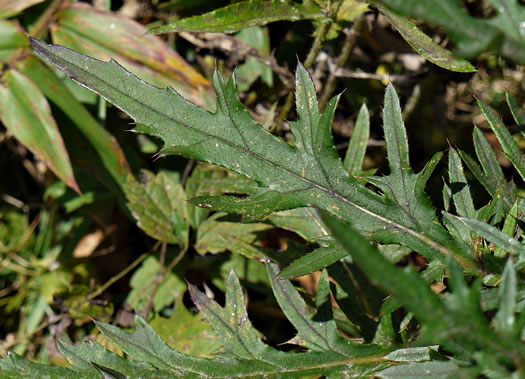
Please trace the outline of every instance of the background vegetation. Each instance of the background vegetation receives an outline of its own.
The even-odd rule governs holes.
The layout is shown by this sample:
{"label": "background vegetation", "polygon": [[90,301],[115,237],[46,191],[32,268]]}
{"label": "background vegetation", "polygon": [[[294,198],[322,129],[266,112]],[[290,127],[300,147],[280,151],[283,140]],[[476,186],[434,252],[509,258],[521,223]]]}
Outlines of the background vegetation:
{"label": "background vegetation", "polygon": [[[0,292],[2,376],[12,377],[49,375],[53,377],[192,376],[397,376],[520,377],[525,370],[524,327],[523,183],[525,164],[522,152],[525,120],[525,6],[522,0],[425,0],[183,1],[23,1],[0,3],[0,118],[3,124],[0,137]],[[63,46],[102,61],[116,60],[122,67],[98,62],[47,43]],[[171,87],[183,97],[145,85],[128,72],[159,88]],[[104,97],[75,84],[67,76]]]}

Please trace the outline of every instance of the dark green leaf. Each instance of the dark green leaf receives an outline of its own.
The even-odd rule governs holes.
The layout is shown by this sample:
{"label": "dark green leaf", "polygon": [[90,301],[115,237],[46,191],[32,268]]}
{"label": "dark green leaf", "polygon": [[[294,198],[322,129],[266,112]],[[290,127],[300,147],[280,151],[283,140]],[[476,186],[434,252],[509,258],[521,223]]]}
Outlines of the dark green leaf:
{"label": "dark green leaf", "polygon": [[336,244],[318,248],[302,257],[296,260],[290,265],[284,269],[279,273],[279,277],[284,279],[288,278],[292,278],[308,274],[320,270],[345,257],[348,253]]}
{"label": "dark green leaf", "polygon": [[[373,4],[379,3],[387,6],[396,13],[442,27],[450,36],[452,41],[456,44],[458,54],[465,57],[474,57],[487,50],[494,50],[521,63],[525,62],[525,54],[522,46],[514,38],[516,30],[512,29],[511,34],[507,34],[508,28],[500,25],[496,27],[493,20],[477,18],[470,16],[457,0],[443,0],[439,1],[429,0],[372,0]],[[515,3],[511,6],[519,11],[517,0],[507,0],[506,4]],[[494,19],[499,23],[505,22],[498,17]],[[515,25],[513,21],[511,28]]]}
{"label": "dark green leaf", "polygon": [[[268,133],[256,123],[237,98],[233,80],[225,84],[219,74],[215,74],[214,83],[218,98],[217,112],[212,114],[188,102],[170,88],[163,90],[145,84],[113,62],[104,63],[57,46],[51,46],[32,39],[33,46],[38,53],[58,66],[71,77],[99,93],[134,117],[138,125],[135,130],[157,136],[166,142],[160,154],[179,154],[232,169],[256,181],[259,185],[258,194],[245,200],[222,198],[215,203],[223,205],[217,209],[242,213],[249,218],[259,218],[272,212],[304,206],[316,206],[355,223],[357,228],[382,242],[405,244],[431,259],[453,256],[465,267],[475,267],[470,252],[461,246],[451,246],[450,236],[437,221],[430,201],[424,193],[424,185],[439,160],[440,154],[436,155],[422,173],[415,175],[405,171],[410,170],[407,143],[398,138],[406,138],[394,89],[390,86],[386,93],[385,125],[396,122],[396,127],[387,130],[392,176],[381,180],[386,196],[379,196],[360,184],[346,172],[333,145],[331,124],[338,98],[331,99],[324,113],[319,112],[313,84],[306,70],[299,64],[296,75],[296,93],[299,121],[291,125],[297,145],[291,146]],[[210,198],[201,204],[210,204]],[[397,192],[403,195],[400,202]]]}
{"label": "dark green leaf", "polygon": [[370,130],[369,112],[365,104],[363,104],[356,120],[349,146],[346,153],[344,161],[344,165],[347,171],[352,175],[357,176],[362,173],[362,166],[366,151]]}
{"label": "dark green leaf", "polygon": [[421,55],[429,61],[441,67],[452,71],[463,72],[472,72],[476,71],[475,67],[466,60],[454,57],[452,53],[442,47],[421,31],[408,19],[390,11],[387,7],[383,6],[379,1],[375,5],[390,24],[396,28],[401,35],[417,53]]}
{"label": "dark green leaf", "polygon": [[499,308],[495,316],[494,321],[495,329],[503,333],[512,334],[515,332],[515,318],[517,294],[517,277],[515,269],[513,265],[512,259],[508,259],[503,272],[502,279],[499,289]]}
{"label": "dark green leaf", "polygon": [[470,229],[477,234],[513,255],[525,256],[525,245],[521,243],[512,237],[509,236],[503,232],[492,226],[476,219],[461,217],[457,218]]}
{"label": "dark green leaf", "polygon": [[507,103],[515,121],[517,126],[524,125],[525,123],[525,111],[520,110],[520,108],[517,102],[516,98],[508,93],[506,93],[506,99]]}
{"label": "dark green leaf", "polygon": [[211,32],[234,33],[249,27],[259,25],[265,25],[272,22],[281,21],[295,21],[309,19],[320,19],[325,17],[320,8],[312,0],[305,0],[302,4],[293,2],[274,0],[270,1],[258,0],[253,0],[249,1],[243,1],[197,16],[180,20],[167,25],[148,30],[152,34],[160,34],[172,32]]}
{"label": "dark green leaf", "polygon": [[525,160],[518,145],[507,128],[496,114],[487,106],[478,100],[478,105],[488,122],[492,130],[498,139],[502,147],[506,157],[510,160],[524,181],[525,179]]}
{"label": "dark green leaf", "polygon": [[326,214],[323,219],[339,241],[351,254],[354,260],[373,283],[394,296],[420,319],[420,321],[429,323],[433,327],[446,329],[446,310],[442,303],[423,280],[410,268],[402,270],[394,266],[383,257],[379,251],[375,248],[363,237],[348,225]]}
{"label": "dark green leaf", "polygon": [[274,294],[280,306],[286,315],[288,319],[294,326],[298,332],[293,342],[307,347],[313,351],[330,351],[346,357],[356,357],[381,353],[381,349],[375,346],[357,345],[345,340],[338,335],[333,317],[330,309],[328,314],[313,314],[308,308],[306,303],[292,284],[287,280],[278,278],[278,266],[268,263],[267,268],[271,281]]}
{"label": "dark green leaf", "polygon": [[161,172],[155,176],[151,173],[147,171],[141,171],[141,184],[134,177],[130,176],[124,185],[123,189],[129,202],[128,206],[137,221],[138,226],[153,238],[173,244],[179,244],[183,250],[188,247],[188,237],[189,229],[188,216],[186,212],[186,200],[184,191],[180,183],[179,177],[176,173],[166,172]]}
{"label": "dark green leaf", "polygon": [[451,147],[449,151],[449,174],[450,186],[457,214],[461,216],[476,218],[476,213],[468,184],[464,174],[461,160],[456,150]]}
{"label": "dark green leaf", "polygon": [[[504,226],[503,224],[502,232],[506,234],[511,237],[515,237],[516,229],[518,218],[518,214],[520,202],[521,200],[518,198],[510,210],[505,219]],[[504,258],[507,254],[504,249],[498,247],[494,252],[494,255],[499,258]]]}

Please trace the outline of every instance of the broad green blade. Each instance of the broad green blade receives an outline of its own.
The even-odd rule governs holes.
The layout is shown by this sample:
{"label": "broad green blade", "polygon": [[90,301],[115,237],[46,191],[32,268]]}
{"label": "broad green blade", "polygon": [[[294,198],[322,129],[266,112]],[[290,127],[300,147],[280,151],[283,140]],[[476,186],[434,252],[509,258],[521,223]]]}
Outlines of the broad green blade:
{"label": "broad green blade", "polygon": [[171,86],[192,102],[209,109],[214,102],[211,83],[196,71],[178,54],[157,36],[147,35],[147,29],[139,23],[133,20],[114,13],[101,11],[84,3],[78,2],[67,7],[56,14],[56,23],[51,30],[52,39],[57,44],[63,45],[102,60],[116,59],[128,70],[150,83],[158,87]]}
{"label": "broad green blade", "polygon": [[501,144],[506,157],[510,160],[524,181],[525,179],[525,160],[518,145],[507,128],[496,114],[487,106],[478,100],[478,105],[488,122],[491,128]]}
{"label": "broad green blade", "polygon": [[4,124],[20,142],[24,145],[41,160],[64,182],[75,191],[80,192],[74,177],[70,161],[61,136],[46,99],[34,82],[16,70],[9,70],[4,73],[0,87],[0,118]]}
{"label": "broad green blade", "polygon": [[10,57],[16,52],[18,48],[29,47],[29,42],[22,28],[18,24],[17,22],[4,20],[0,20],[0,61],[7,62]]}
{"label": "broad green blade", "polygon": [[99,124],[83,105],[79,103],[60,79],[37,59],[33,57],[21,61],[17,64],[17,68],[34,82],[48,99],[63,111],[76,125],[79,130],[85,135],[99,155],[105,167],[120,186],[123,186],[131,172],[126,158],[116,139],[103,127]]}
{"label": "broad green blade", "polygon": [[378,1],[375,5],[391,25],[396,28],[401,35],[412,47],[415,51],[429,61],[441,67],[452,71],[461,72],[475,72],[476,68],[469,62],[463,59],[455,57],[450,51],[445,49],[432,40],[431,38],[417,28],[418,27],[407,18],[399,15],[391,11]]}
{"label": "broad green blade", "polygon": [[312,1],[304,1],[303,4],[292,2],[286,2],[275,0],[270,1],[258,0],[253,0],[249,1],[241,1],[205,14],[183,19],[161,27],[157,27],[149,30],[149,33],[158,34],[173,32],[201,32],[234,33],[249,27],[259,25],[265,25],[272,22],[281,21],[287,21],[312,20],[325,18],[325,16],[319,7]]}
{"label": "broad green blade", "polygon": [[[56,65],[76,81],[98,93],[133,117],[138,125],[135,130],[153,135],[163,140],[165,144],[160,154],[178,154],[231,169],[257,182],[259,186],[256,193],[246,199],[221,197],[214,201],[222,206],[215,208],[209,198],[199,203],[211,209],[238,212],[253,219],[265,216],[273,212],[300,207],[316,206],[353,223],[361,231],[382,243],[398,243],[408,246],[424,255],[430,260],[453,256],[465,267],[474,269],[476,265],[469,250],[455,244],[436,218],[430,201],[424,191],[424,185],[440,158],[438,153],[419,175],[410,173],[407,142],[397,139],[406,137],[402,124],[398,101],[392,86],[387,90],[385,106],[385,125],[396,120],[397,126],[386,134],[392,175],[383,179],[385,196],[374,193],[348,175],[334,147],[330,129],[338,97],[331,100],[323,113],[319,111],[312,82],[306,70],[299,64],[296,74],[297,109],[300,119],[291,125],[296,144],[292,146],[270,134],[257,124],[238,99],[233,78],[226,83],[217,72],[213,78],[218,100],[216,113],[210,113],[190,103],[170,88],[164,90],[153,87],[139,80],[114,62],[104,63],[58,46],[48,45],[32,38],[33,47],[40,55]],[[394,186],[394,193],[386,188],[389,182]],[[397,107],[391,107],[397,101]],[[398,193],[402,194],[401,202]]]}

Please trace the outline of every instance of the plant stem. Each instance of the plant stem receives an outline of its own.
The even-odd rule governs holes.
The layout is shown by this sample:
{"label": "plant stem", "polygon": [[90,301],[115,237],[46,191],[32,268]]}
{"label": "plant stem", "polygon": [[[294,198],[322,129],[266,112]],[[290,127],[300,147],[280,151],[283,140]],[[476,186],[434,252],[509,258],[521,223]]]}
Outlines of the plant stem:
{"label": "plant stem", "polygon": [[330,98],[335,90],[337,78],[335,72],[339,67],[343,67],[352,53],[358,39],[358,37],[365,23],[365,19],[364,15],[361,15],[355,19],[351,29],[345,32],[346,36],[342,50],[340,54],[335,61],[335,67],[330,69],[328,80],[321,97],[319,101],[319,108],[323,111]]}
{"label": "plant stem", "polygon": [[150,252],[146,252],[139,257],[132,263],[122,271],[116,275],[111,278],[94,292],[89,295],[86,299],[91,300],[97,297],[105,291],[109,287],[124,276],[141,263],[144,259],[150,255]]}
{"label": "plant stem", "polygon": [[47,31],[48,26],[55,14],[66,0],[54,0],[45,11],[31,27],[28,31],[28,34],[38,39],[40,39],[43,34]]}
{"label": "plant stem", "polygon": [[[304,63],[304,67],[307,69],[314,63],[317,56],[320,52],[322,48],[328,32],[333,22],[332,18],[321,24],[321,25],[318,29],[312,46]],[[270,132],[278,134],[281,130],[284,122],[293,105],[294,99],[294,93],[292,90],[288,95],[282,109],[277,122]],[[342,2],[343,1],[338,1],[333,5],[331,15],[336,15]]]}

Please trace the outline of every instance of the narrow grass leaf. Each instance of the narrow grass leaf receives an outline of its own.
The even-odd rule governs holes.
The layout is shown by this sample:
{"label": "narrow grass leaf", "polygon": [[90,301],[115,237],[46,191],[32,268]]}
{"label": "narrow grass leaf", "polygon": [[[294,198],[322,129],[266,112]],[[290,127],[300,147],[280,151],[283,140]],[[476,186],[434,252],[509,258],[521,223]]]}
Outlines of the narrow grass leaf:
{"label": "narrow grass leaf", "polygon": [[[516,229],[518,218],[518,214],[520,202],[521,200],[518,198],[507,215],[502,229],[502,232],[511,237],[515,237]],[[505,250],[499,247],[495,249],[494,255],[499,258],[504,258],[507,254]]]}
{"label": "narrow grass leaf", "polygon": [[518,145],[507,128],[495,113],[487,106],[478,100],[478,105],[496,136],[501,144],[506,157],[510,160],[524,181],[525,179],[525,160]]}
{"label": "narrow grass leaf", "polygon": [[473,138],[476,154],[486,176],[495,181],[496,188],[498,189],[504,186],[506,182],[499,162],[493,149],[479,128],[474,127]]}
{"label": "narrow grass leaf", "polygon": [[344,161],[344,165],[347,171],[352,175],[357,176],[362,173],[363,166],[363,162],[365,155],[370,132],[370,122],[368,109],[364,103],[361,107],[353,129],[352,135],[348,149],[347,149]]}
{"label": "narrow grass leaf", "polygon": [[494,243],[496,246],[513,255],[525,256],[525,245],[494,227],[484,222],[471,218],[459,217],[458,219],[471,230],[487,240],[488,241]]}
{"label": "narrow grass leaf", "polygon": [[502,187],[497,178],[491,175],[488,175],[484,168],[481,167],[478,162],[467,153],[461,150],[457,150],[460,156],[476,179],[480,182],[490,195],[496,200],[502,197],[504,208],[509,211],[516,198],[516,186],[511,182],[504,182]]}
{"label": "narrow grass leaf", "polygon": [[475,72],[476,68],[471,63],[464,59],[457,58],[448,50],[442,47],[420,30],[407,18],[399,15],[391,11],[379,2],[376,2],[375,5],[388,22],[396,29],[415,51],[429,61],[441,67],[452,71],[461,72]]}
{"label": "narrow grass leaf", "polygon": [[292,21],[321,19],[325,17],[322,11],[314,2],[306,1],[303,4],[278,1],[274,1],[253,0],[251,1],[242,1],[204,14],[183,19],[163,26],[150,29],[148,33],[161,34],[173,32],[204,32],[227,33],[234,33],[249,27],[259,25],[265,25],[272,22],[281,21]]}
{"label": "narrow grass leaf", "polygon": [[517,275],[512,261],[509,257],[506,264],[503,272],[502,279],[498,292],[499,302],[499,308],[494,319],[494,323],[496,330],[504,333],[511,334],[515,333],[515,318],[517,294]]}
{"label": "narrow grass leaf", "polygon": [[[495,40],[501,35],[501,32],[487,20],[470,16],[457,0],[443,0],[439,1],[429,0],[371,0],[373,4],[380,3],[388,6],[390,10],[410,18],[426,22],[434,25],[438,25],[449,34],[450,38],[455,44],[458,55],[468,58],[477,56],[483,51],[493,48],[499,51],[503,50],[503,44],[494,44]],[[504,54],[509,55],[518,61],[524,58],[524,54],[517,50],[513,52],[505,50]],[[503,38],[506,41],[511,38]]]}
{"label": "narrow grass leaf", "polygon": [[450,186],[457,214],[461,216],[476,218],[476,212],[468,184],[463,171],[463,166],[459,155],[455,149],[451,147],[449,151],[449,162],[448,166]]}
{"label": "narrow grass leaf", "polygon": [[324,247],[320,247],[300,258],[295,261],[279,273],[279,277],[283,279],[287,279],[302,276],[320,270],[341,259],[348,255],[348,252],[336,244]]}
{"label": "narrow grass leaf", "polygon": [[521,110],[515,97],[511,95],[508,93],[506,93],[506,100],[512,115],[517,126],[521,126],[525,125],[525,111]]}

